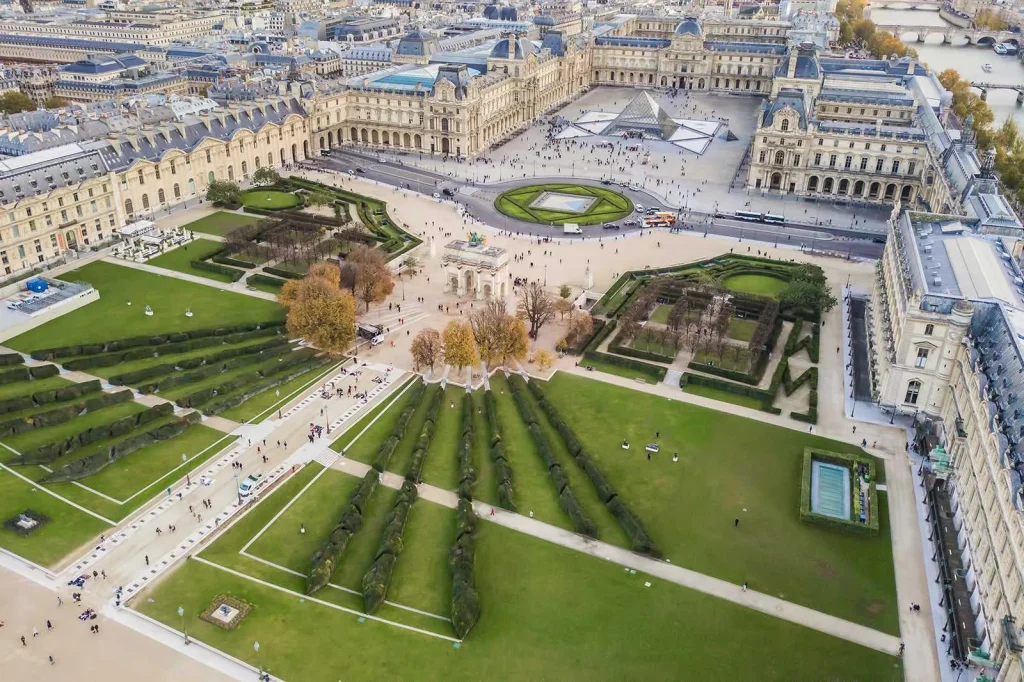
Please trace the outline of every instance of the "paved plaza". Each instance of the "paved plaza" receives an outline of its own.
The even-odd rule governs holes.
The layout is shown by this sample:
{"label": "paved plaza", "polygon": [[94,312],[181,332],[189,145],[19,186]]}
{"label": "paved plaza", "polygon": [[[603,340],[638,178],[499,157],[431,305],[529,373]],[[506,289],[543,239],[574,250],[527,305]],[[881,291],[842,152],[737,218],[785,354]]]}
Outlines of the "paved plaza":
{"label": "paved plaza", "polygon": [[[621,112],[642,90],[631,88],[597,87],[562,108],[547,121],[538,121],[510,140],[472,160],[459,160],[413,154],[380,153],[376,156],[483,186],[509,180],[582,178],[627,182],[659,199],[665,206],[706,213],[729,212],[744,208],[783,215],[792,222],[848,227],[869,232],[882,232],[889,212],[885,207],[845,206],[828,202],[809,201],[743,189],[745,171],[744,158],[754,132],[761,100],[748,97],[678,91],[675,95],[651,90],[652,97],[670,118],[721,124],[716,135],[701,155],[681,148],[667,141],[597,137],[550,140],[553,120],[575,121],[589,112]],[[731,141],[723,140],[728,130],[737,138]]]}

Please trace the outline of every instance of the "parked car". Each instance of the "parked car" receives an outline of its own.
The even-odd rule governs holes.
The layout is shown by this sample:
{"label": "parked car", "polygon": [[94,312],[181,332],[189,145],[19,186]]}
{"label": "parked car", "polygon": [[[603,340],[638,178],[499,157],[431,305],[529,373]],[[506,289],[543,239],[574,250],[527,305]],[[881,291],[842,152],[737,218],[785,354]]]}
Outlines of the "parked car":
{"label": "parked car", "polygon": [[622,229],[620,225],[616,223],[604,223],[602,227],[604,228],[602,229],[612,229],[617,230]]}
{"label": "parked car", "polygon": [[365,173],[365,170],[364,169],[360,167],[356,167],[355,169],[355,173],[361,174]]}
{"label": "parked car", "polygon": [[442,198],[441,197],[440,193],[435,192],[435,193],[432,194],[433,198],[438,199]]}

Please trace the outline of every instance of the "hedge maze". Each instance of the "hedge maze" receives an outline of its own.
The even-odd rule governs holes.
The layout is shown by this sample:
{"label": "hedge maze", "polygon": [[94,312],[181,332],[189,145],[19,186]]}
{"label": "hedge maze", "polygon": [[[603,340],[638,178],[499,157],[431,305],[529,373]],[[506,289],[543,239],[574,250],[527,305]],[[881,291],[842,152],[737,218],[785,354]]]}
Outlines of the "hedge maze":
{"label": "hedge maze", "polygon": [[[581,225],[591,225],[618,220],[632,214],[634,207],[632,202],[622,194],[603,187],[568,183],[564,184],[547,184],[523,186],[504,192],[498,196],[494,203],[497,210],[508,217],[529,222],[543,224],[554,224],[573,223]],[[579,196],[594,200],[584,211],[579,212],[548,209],[531,206],[536,199],[547,192]]]}
{"label": "hedge maze", "polygon": [[[613,284],[592,310],[595,323],[591,337],[576,350],[591,367],[656,384],[664,379],[667,367],[680,351],[692,352],[687,371],[679,380],[682,390],[722,400],[728,400],[775,414],[782,413],[775,405],[781,387],[787,397],[807,383],[811,386],[807,412],[791,411],[791,418],[815,424],[817,420],[817,370],[811,367],[796,377],[790,376],[790,358],[804,352],[811,363],[817,363],[820,329],[817,310],[781,305],[775,296],[761,293],[784,288],[800,264],[742,255],[730,254],[711,259],[664,268],[626,272]],[[759,388],[773,358],[782,356],[766,388]],[[794,325],[783,348],[777,348],[786,322]],[[715,321],[709,319],[716,303],[724,310]],[[617,329],[618,333],[607,346],[607,352],[598,349]],[[810,333],[802,333],[809,323]]]}

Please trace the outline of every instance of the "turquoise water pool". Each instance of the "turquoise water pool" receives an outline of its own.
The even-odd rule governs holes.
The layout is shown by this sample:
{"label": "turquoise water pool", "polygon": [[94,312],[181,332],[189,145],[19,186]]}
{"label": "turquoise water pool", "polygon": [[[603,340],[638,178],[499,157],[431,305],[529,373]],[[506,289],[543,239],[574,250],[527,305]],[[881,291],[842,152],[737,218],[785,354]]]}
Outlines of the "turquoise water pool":
{"label": "turquoise water pool", "polygon": [[813,460],[811,478],[811,512],[846,520],[850,519],[851,508],[850,485],[850,468]]}

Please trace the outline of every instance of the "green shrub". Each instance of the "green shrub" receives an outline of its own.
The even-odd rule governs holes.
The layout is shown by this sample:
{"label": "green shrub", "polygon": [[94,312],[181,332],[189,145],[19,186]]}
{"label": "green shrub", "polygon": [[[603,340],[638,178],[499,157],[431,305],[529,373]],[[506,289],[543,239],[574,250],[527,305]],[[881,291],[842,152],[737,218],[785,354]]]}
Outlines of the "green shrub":
{"label": "green shrub", "polygon": [[114,444],[108,449],[79,459],[51,472],[41,480],[45,483],[54,483],[75,481],[95,474],[110,464],[147,445],[178,436],[199,421],[200,414],[193,412],[174,421],[137,434]]}
{"label": "green shrub", "polygon": [[[582,447],[572,429],[564,423],[554,405],[547,400],[538,381],[532,381],[527,383],[550,422],[555,426],[577,464],[583,469],[594,486],[599,498],[608,507],[630,538],[633,551],[658,556],[658,551],[639,519],[628,510],[611,485],[589,455]],[[571,509],[574,499],[563,501],[559,498],[564,510],[567,504]],[[571,492],[567,486],[560,493]],[[591,535],[584,530],[576,529],[581,533]],[[595,525],[593,532],[597,530]]]}
{"label": "green shrub", "polygon": [[438,413],[443,399],[443,390],[437,385],[428,388],[428,405],[426,419],[421,430],[409,467],[405,475],[405,480],[412,483],[418,483],[422,475],[422,469],[428,449],[433,437]]}
{"label": "green shrub", "polygon": [[267,286],[283,287],[287,280],[256,273],[246,277],[246,284],[253,286],[259,284]]}
{"label": "green shrub", "polygon": [[394,507],[387,517],[385,526],[378,549],[373,562],[362,580],[362,589],[364,601],[364,610],[370,614],[374,613],[385,600],[395,565],[404,545],[403,537],[410,510],[417,497],[416,485],[409,481],[405,481]]}
{"label": "green shrub", "polygon": [[348,504],[339,521],[325,543],[313,558],[310,572],[307,578],[306,594],[311,595],[328,584],[352,537],[362,526],[362,516],[367,504],[378,484],[378,472],[370,469],[350,495]]}
{"label": "green shrub", "polygon": [[215,263],[227,266],[233,266],[234,268],[251,269],[257,267],[258,264],[236,258],[223,256],[214,256],[208,259],[211,260]]}
{"label": "green shrub", "polygon": [[632,370],[640,377],[644,378],[652,383],[660,383],[664,378],[667,372],[665,367],[657,366],[638,360],[596,351],[586,351],[583,356],[583,361],[603,362]]}
{"label": "green shrub", "polygon": [[264,266],[262,271],[270,275],[274,275],[286,279],[301,279],[305,276],[288,270],[286,270],[269,266]]}
{"label": "green shrub", "polygon": [[28,367],[20,367],[8,370],[0,373],[0,385],[19,382],[23,381],[27,381],[31,379],[31,374]]}
{"label": "green shrub", "polygon": [[14,352],[10,353],[0,353],[0,366],[8,366],[21,364],[23,361],[23,356],[19,353]]}

